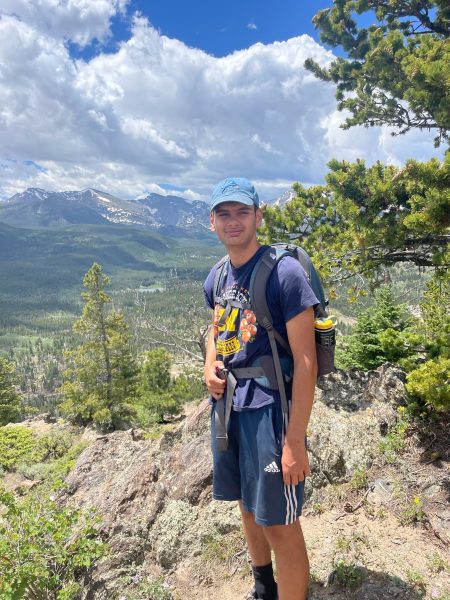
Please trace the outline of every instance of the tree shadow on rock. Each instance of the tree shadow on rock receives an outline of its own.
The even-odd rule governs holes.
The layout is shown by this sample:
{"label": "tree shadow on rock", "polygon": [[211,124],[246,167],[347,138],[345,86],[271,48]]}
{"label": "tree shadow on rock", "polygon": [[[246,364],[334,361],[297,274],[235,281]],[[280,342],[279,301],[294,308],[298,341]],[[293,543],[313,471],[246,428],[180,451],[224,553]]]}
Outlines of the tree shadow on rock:
{"label": "tree shadow on rock", "polygon": [[421,499],[424,516],[423,521],[425,525],[440,541],[447,546],[450,542],[450,446],[448,442],[450,434],[450,413],[445,413],[440,416],[439,420],[428,423],[417,429],[415,437],[417,446],[420,452],[416,460],[419,465],[417,485],[413,493]]}
{"label": "tree shadow on rock", "polygon": [[361,567],[356,567],[352,565],[339,566],[330,574],[327,585],[316,581],[310,584],[308,600],[323,600],[327,599],[340,600],[392,600],[396,599],[403,600],[421,600],[425,594],[420,585],[412,585],[399,577]]}
{"label": "tree shadow on rock", "polygon": [[425,424],[417,429],[417,440],[421,453],[419,461],[424,464],[430,464],[437,469],[447,469],[450,461],[450,446],[448,442],[450,434],[450,412],[446,413],[442,413],[435,421]]}

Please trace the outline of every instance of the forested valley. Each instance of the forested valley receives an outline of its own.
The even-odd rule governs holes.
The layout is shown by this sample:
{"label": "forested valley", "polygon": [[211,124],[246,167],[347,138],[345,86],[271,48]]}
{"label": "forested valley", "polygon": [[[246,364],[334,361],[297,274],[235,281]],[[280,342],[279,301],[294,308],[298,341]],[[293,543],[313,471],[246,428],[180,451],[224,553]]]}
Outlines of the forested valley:
{"label": "forested valley", "polygon": [[[124,446],[158,440],[163,463],[171,444],[197,443],[190,430],[177,429],[186,409],[195,412],[206,393],[202,378],[202,354],[211,316],[203,302],[202,281],[223,252],[211,236],[170,239],[129,228],[92,226],[52,233],[0,226],[1,271],[0,318],[0,476],[12,489],[0,489],[2,512],[0,523],[0,597],[10,600],[18,598],[75,600],[81,597],[83,576],[108,554],[108,541],[98,533],[101,516],[57,504],[55,493],[66,493],[65,481],[86,447],[128,437]],[[364,510],[364,531],[337,538],[327,573],[321,571],[322,557],[317,558],[319,574],[311,578],[311,598],[327,598],[330,585],[339,598],[392,597],[449,599],[448,538],[431,521],[439,508],[448,512],[450,399],[450,284],[449,272],[450,154],[446,149],[441,160],[407,161],[402,166],[331,159],[324,183],[308,186],[293,182],[295,197],[284,206],[266,206],[260,242],[283,241],[303,246],[311,256],[323,280],[337,325],[336,372],[318,386],[333,391],[342,404],[320,406],[321,416],[333,409],[332,422],[366,407],[366,386],[390,373],[383,389],[405,388],[400,400],[383,399],[387,417],[376,422],[376,446],[366,463],[346,462],[338,452],[335,479],[324,471],[318,494],[308,509],[318,531],[330,524]],[[400,2],[339,0],[317,14],[314,21],[323,43],[346,52],[324,68],[308,58],[304,66],[317,78],[334,85],[343,128],[389,126],[394,135],[433,130],[435,145],[447,148],[450,129],[450,10],[446,2]],[[375,521],[378,541],[387,524],[406,537],[420,527],[432,533],[426,574],[409,567],[418,556],[413,543],[405,564],[392,567],[396,574],[387,576],[359,563],[370,544],[365,534]],[[160,577],[133,578],[144,560],[144,551],[130,559],[130,571],[115,598],[169,600],[176,597]],[[236,558],[242,555],[242,538],[232,529],[205,533],[199,553],[207,561],[222,555],[227,570],[224,577],[234,581]],[[177,534],[181,539],[190,516],[200,503],[200,492],[188,506],[177,498],[168,508],[168,520],[173,527],[170,510],[183,506]],[[392,477],[391,505],[366,503],[378,484],[383,496],[386,472]],[[43,412],[56,428],[39,435],[26,425]],[[151,559],[157,556],[160,572],[173,574],[171,562],[153,539]],[[394,546],[372,558],[381,570],[384,558],[399,554],[403,541],[394,535]],[[365,596],[364,584],[371,580],[379,582],[378,595]],[[330,429],[323,438],[331,445],[341,431]],[[374,23],[362,27],[355,15],[364,15]],[[424,471],[430,479],[420,488],[416,485]],[[352,403],[356,387],[365,393]],[[134,501],[134,494],[126,494],[125,503]],[[155,471],[148,487],[161,475]],[[383,588],[397,592],[384,597]],[[347,440],[337,439],[341,450]],[[345,389],[343,396],[333,386]]]}
{"label": "forested valley", "polygon": [[[163,273],[137,281],[135,289],[118,289],[120,281],[112,280],[105,291],[111,296],[111,308],[122,313],[130,331],[131,349],[137,360],[148,350],[164,348],[171,354],[175,372],[184,368],[198,370],[201,365],[202,349],[210,321],[210,315],[204,304],[202,285],[209,268],[221,255],[221,248],[216,246],[208,264],[202,269],[169,268]],[[28,301],[20,322],[9,325],[5,319],[0,338],[2,356],[14,365],[16,384],[25,401],[21,414],[22,418],[37,411],[58,414],[58,405],[61,400],[60,388],[63,382],[63,374],[67,366],[66,352],[75,348],[80,341],[80,336],[73,331],[73,325],[83,306],[81,296],[82,282],[71,286],[71,294],[66,296],[67,310],[52,311],[48,305],[43,312],[40,293],[35,294],[29,282],[27,286],[28,298],[34,298],[36,313],[33,317],[33,305]],[[336,317],[338,325],[338,356],[345,337],[350,335],[360,313],[374,306],[375,293],[362,278],[354,278],[341,284],[337,296],[330,299],[329,312]],[[417,316],[420,312],[419,304],[427,283],[432,275],[430,269],[419,269],[413,266],[395,266],[384,270],[384,275],[391,286],[393,302],[404,303],[412,314]],[[357,282],[365,294],[351,303],[348,299],[348,291]],[[9,306],[14,307],[16,321],[21,299],[17,296]]]}

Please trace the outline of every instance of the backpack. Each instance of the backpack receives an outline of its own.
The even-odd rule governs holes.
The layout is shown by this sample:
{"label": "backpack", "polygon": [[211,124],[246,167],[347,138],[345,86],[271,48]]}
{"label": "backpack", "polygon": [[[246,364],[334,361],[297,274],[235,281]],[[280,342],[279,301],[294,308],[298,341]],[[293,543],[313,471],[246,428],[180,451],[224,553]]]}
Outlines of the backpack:
{"label": "backpack", "polygon": [[297,259],[305,272],[307,279],[319,302],[315,307],[316,337],[316,349],[318,370],[317,377],[334,371],[335,329],[331,327],[325,331],[319,331],[317,319],[329,319],[327,312],[328,302],[319,276],[308,254],[303,248],[288,243],[278,243],[267,247],[253,268],[249,288],[250,306],[233,301],[224,300],[219,296],[229,259],[226,255],[217,265],[213,285],[214,303],[225,307],[218,324],[224,324],[233,307],[253,309],[257,322],[267,330],[273,358],[264,357],[259,365],[243,368],[236,368],[231,371],[225,370],[224,376],[227,380],[226,396],[222,415],[220,409],[216,410],[216,429],[218,446],[227,449],[227,427],[232,405],[232,400],[238,378],[252,378],[266,386],[279,391],[282,409],[288,420],[289,414],[289,405],[287,399],[286,386],[291,380],[292,361],[280,360],[278,345],[282,347],[288,355],[292,356],[288,341],[273,327],[273,320],[267,303],[266,292],[267,283],[273,270],[281,259],[286,256],[291,256]]}

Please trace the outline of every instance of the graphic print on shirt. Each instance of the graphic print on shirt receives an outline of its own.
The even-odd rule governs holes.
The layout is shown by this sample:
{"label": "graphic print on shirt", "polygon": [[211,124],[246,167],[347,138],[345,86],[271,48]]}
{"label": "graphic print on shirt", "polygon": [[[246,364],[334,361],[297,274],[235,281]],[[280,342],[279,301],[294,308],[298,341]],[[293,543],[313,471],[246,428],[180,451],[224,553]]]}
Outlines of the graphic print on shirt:
{"label": "graphic print on shirt", "polygon": [[[214,311],[214,320],[213,324],[216,343],[217,353],[223,356],[229,356],[237,353],[243,350],[245,345],[254,341],[257,331],[257,325],[255,313],[250,309],[243,309],[236,307],[232,307],[230,313],[222,326],[218,324],[226,308],[216,304]],[[238,288],[236,284],[224,291],[223,298],[229,301],[236,301],[242,304],[246,304],[250,305],[249,298],[249,291],[243,288]]]}

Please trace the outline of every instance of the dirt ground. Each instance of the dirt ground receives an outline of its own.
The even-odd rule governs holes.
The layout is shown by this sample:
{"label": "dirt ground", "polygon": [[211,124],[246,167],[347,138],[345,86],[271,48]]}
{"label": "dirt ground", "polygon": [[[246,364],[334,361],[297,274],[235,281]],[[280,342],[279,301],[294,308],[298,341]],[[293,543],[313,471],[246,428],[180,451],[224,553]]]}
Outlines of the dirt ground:
{"label": "dirt ground", "polygon": [[[422,598],[449,600],[450,596],[450,554],[448,549],[423,527],[402,526],[396,517],[388,513],[372,516],[362,509],[340,518],[341,511],[335,509],[326,511],[319,515],[308,514],[301,519],[311,564],[311,582],[309,600],[321,600],[329,598],[337,600],[382,600],[386,599],[415,600]],[[177,573],[175,600],[189,599],[202,600],[243,600],[252,585],[245,554],[236,559],[234,569],[231,564],[221,568],[216,565],[208,576],[198,573],[193,573],[191,568],[181,569]]]}
{"label": "dirt ground", "polygon": [[[446,515],[450,514],[449,490],[450,464],[449,424],[447,420],[435,426],[428,432],[408,431],[404,452],[392,463],[387,463],[381,456],[366,473],[361,474],[357,484],[349,482],[325,488],[319,502],[305,505],[301,522],[307,545],[311,568],[309,600],[382,600],[386,599],[413,600],[425,599],[450,600],[450,531],[437,530],[433,525],[436,512]],[[211,563],[208,569],[201,558],[180,568],[171,582],[175,600],[244,600],[252,584],[244,542],[240,544],[234,540],[228,551],[226,560]],[[376,493],[374,482],[389,482],[389,493],[384,498],[382,485]],[[224,537],[222,550],[228,544]]]}

